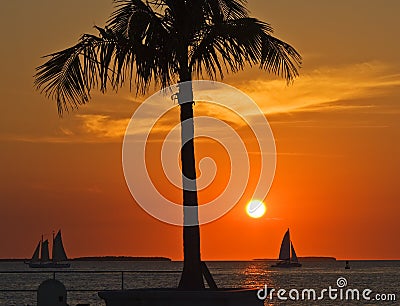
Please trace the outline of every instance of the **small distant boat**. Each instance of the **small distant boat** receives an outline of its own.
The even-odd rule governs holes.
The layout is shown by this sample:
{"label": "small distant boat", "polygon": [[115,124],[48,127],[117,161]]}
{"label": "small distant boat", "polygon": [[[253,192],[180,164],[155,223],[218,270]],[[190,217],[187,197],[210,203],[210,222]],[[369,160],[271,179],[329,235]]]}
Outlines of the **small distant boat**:
{"label": "small distant boat", "polygon": [[53,234],[52,259],[50,259],[49,252],[49,244],[48,240],[43,241],[43,235],[38,244],[30,261],[26,262],[30,268],[70,268],[70,263],[65,262],[68,260],[63,244],[60,229],[54,238],[54,231]]}
{"label": "small distant boat", "polygon": [[270,267],[283,268],[290,268],[301,267],[302,265],[298,260],[293,244],[290,239],[290,233],[289,229],[288,229],[284,236],[281,244],[279,256],[278,260],[280,260],[275,264]]}
{"label": "small distant boat", "polygon": [[346,262],[345,269],[350,269],[349,261],[347,259]]}

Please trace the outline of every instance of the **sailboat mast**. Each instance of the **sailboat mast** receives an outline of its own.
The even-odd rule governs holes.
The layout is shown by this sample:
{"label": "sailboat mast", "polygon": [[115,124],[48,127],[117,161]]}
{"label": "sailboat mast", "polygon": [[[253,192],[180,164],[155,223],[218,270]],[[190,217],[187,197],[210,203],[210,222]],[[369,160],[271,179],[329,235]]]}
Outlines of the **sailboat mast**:
{"label": "sailboat mast", "polygon": [[51,256],[52,260],[53,262],[54,260],[54,251],[55,237],[55,233],[53,229],[52,234],[52,258]]}
{"label": "sailboat mast", "polygon": [[291,247],[291,243],[292,245],[290,235],[290,230],[288,227],[288,235],[289,239],[288,237],[289,243],[289,264],[291,261],[292,254]]}

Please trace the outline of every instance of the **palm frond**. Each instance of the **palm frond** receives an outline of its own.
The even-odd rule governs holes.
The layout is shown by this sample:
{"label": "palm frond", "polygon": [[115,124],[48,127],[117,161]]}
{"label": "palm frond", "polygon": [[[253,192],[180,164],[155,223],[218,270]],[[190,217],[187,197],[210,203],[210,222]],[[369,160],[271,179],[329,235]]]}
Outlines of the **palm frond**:
{"label": "palm frond", "polygon": [[229,20],[215,24],[205,26],[199,34],[198,43],[193,46],[190,59],[190,67],[199,76],[204,72],[212,79],[219,76],[223,79],[224,73],[223,66],[226,72],[236,72],[243,69],[246,64],[253,65],[260,65],[261,68],[284,77],[289,81],[299,74],[297,70],[301,62],[301,57],[293,47],[271,36],[273,29],[269,24],[262,22],[255,18],[246,17],[237,19]]}
{"label": "palm frond", "polygon": [[127,37],[129,36],[129,30],[131,23],[134,19],[135,13],[144,14],[141,16],[147,15],[149,16],[154,14],[150,6],[145,3],[141,0],[114,0],[115,6],[115,11],[111,15],[106,25],[111,28],[116,32],[123,34]]}
{"label": "palm frond", "polygon": [[165,87],[178,80],[190,80],[194,72],[199,76],[206,75],[213,79],[219,77],[223,78],[225,72],[235,72],[244,69],[245,65],[259,65],[260,68],[283,77],[289,82],[298,76],[298,69],[301,64],[301,56],[292,46],[272,36],[273,29],[270,25],[248,16],[246,0],[114,0],[115,9],[104,28],[96,27],[99,36],[85,34],[75,46],[49,55],[50,59],[38,68],[35,75],[35,86],[48,97],[56,100],[59,114],[89,102],[91,89],[98,87],[104,93],[109,85],[116,91],[127,82],[136,88],[136,93],[144,94],[152,82]]}
{"label": "palm frond", "polygon": [[[224,14],[226,20],[233,19],[245,18],[248,17],[249,12],[245,5],[247,4],[247,0],[218,0],[218,3],[220,7]],[[216,1],[208,0],[210,2],[214,2]]]}
{"label": "palm frond", "polygon": [[170,22],[166,16],[156,12],[154,6],[158,7],[166,5],[161,1],[152,1],[130,0],[116,0],[116,9],[106,24],[118,37],[119,47],[115,54],[115,63],[118,67],[117,72],[116,84],[122,85],[128,76],[130,87],[134,78],[137,92],[144,93],[146,92],[150,83],[154,80],[156,84],[160,83],[162,87],[168,86],[174,80],[177,69],[175,46],[171,44],[173,40],[168,29]]}
{"label": "palm frond", "polygon": [[90,92],[93,87],[98,85],[97,73],[99,69],[99,63],[97,60],[97,46],[101,41],[98,37],[91,35],[84,35],[80,41],[74,46],[65,50],[48,55],[47,57],[51,57],[47,62],[37,68],[35,76],[35,87],[50,98],[56,100],[59,114],[61,115],[64,111],[68,111],[72,108],[76,108],[79,105],[87,103],[90,98]]}
{"label": "palm frond", "polygon": [[301,55],[296,51],[294,47],[266,33],[262,37],[262,55],[260,64],[260,68],[264,69],[277,75],[285,78],[289,82],[293,81],[299,74],[298,69],[301,65],[302,61]]}

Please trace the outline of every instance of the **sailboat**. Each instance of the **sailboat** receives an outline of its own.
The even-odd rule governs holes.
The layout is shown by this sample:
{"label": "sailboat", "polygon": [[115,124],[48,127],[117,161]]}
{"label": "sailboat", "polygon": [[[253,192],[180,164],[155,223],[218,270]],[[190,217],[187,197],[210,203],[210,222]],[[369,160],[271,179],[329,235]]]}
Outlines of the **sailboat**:
{"label": "sailboat", "polygon": [[43,235],[37,246],[30,261],[26,262],[30,268],[69,268],[71,263],[64,262],[68,260],[62,241],[61,233],[60,229],[54,238],[54,231],[53,234],[52,259],[50,259],[49,252],[49,244],[48,240],[43,241]]}
{"label": "sailboat", "polygon": [[280,260],[274,265],[271,266],[273,267],[282,268],[286,268],[301,267],[302,265],[298,260],[292,241],[290,239],[290,233],[289,229],[288,229],[284,236],[281,244],[279,256],[278,260]]}

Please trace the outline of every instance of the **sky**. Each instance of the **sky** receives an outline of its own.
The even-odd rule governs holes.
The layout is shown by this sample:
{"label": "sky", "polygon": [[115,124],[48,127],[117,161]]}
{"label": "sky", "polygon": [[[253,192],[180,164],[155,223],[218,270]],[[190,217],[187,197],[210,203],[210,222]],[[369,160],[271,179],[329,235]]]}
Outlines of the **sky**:
{"label": "sky", "polygon": [[[288,87],[285,82],[254,68],[226,77],[224,82],[240,89],[254,99],[268,120],[275,138],[277,153],[276,176],[266,200],[267,212],[263,218],[251,219],[245,214],[248,192],[226,216],[201,227],[202,257],[206,260],[248,260],[254,258],[276,258],[283,235],[289,227],[298,256],[333,256],[339,259],[400,259],[400,242],[398,225],[400,194],[398,186],[400,167],[400,72],[400,44],[398,37],[400,3],[396,0],[351,0],[347,1],[307,0],[275,1],[248,0],[252,15],[268,22],[274,27],[276,36],[290,43],[303,55],[303,63],[299,77]],[[163,223],[146,214],[134,201],[125,182],[122,165],[122,140],[130,118],[144,97],[139,97],[125,89],[117,93],[94,93],[89,104],[59,118],[55,104],[34,90],[33,82],[34,68],[43,63],[42,56],[70,46],[84,33],[94,33],[93,25],[103,26],[113,8],[111,0],[42,0],[38,1],[0,1],[0,25],[2,29],[0,97],[0,258],[30,258],[41,235],[50,238],[53,230],[62,229],[65,246],[69,257],[111,255],[161,256],[182,260],[182,241],[181,228]],[[216,156],[220,184],[225,183],[224,152],[215,144],[198,141],[196,156],[200,159],[208,154]],[[221,186],[216,184],[212,193],[200,195],[202,200],[217,194]],[[208,112],[200,106],[195,107],[196,116]],[[216,117],[224,117],[224,110],[214,112]],[[179,197],[179,189],[173,195]]]}

